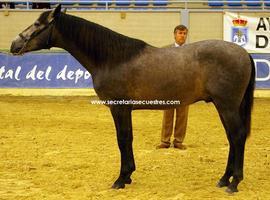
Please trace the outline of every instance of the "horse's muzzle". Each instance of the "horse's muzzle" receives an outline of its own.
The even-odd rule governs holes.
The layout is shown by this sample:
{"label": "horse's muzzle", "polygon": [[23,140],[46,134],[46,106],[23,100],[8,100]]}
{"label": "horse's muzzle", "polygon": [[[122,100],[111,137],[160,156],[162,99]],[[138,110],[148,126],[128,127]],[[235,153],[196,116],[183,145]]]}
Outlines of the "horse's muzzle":
{"label": "horse's muzzle", "polygon": [[24,41],[20,36],[17,36],[12,42],[10,49],[10,52],[15,55],[19,55],[23,54],[19,52],[21,51],[23,47],[25,42]]}

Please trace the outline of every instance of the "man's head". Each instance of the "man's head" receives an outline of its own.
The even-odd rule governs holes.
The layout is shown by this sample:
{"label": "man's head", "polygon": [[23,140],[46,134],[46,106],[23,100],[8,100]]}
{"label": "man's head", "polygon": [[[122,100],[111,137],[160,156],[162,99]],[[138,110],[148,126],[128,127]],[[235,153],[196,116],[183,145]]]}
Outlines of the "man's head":
{"label": "man's head", "polygon": [[177,44],[181,46],[182,45],[186,42],[188,31],[187,27],[183,25],[179,25],[175,27],[174,31],[174,35],[175,41]]}

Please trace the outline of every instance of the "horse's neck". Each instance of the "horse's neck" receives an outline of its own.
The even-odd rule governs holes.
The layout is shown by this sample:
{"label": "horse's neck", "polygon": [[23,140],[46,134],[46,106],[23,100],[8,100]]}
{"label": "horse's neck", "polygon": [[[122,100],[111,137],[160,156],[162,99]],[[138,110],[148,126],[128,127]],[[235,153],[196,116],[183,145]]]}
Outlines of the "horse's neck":
{"label": "horse's neck", "polygon": [[94,73],[94,69],[95,67],[94,63],[90,60],[86,53],[78,46],[76,45],[76,41],[72,41],[68,38],[66,37],[67,33],[63,33],[58,29],[56,28],[53,34],[53,42],[52,46],[57,47],[64,49],[69,52],[72,56],[78,60],[81,64],[83,66],[92,74]]}
{"label": "horse's neck", "polygon": [[[84,21],[75,17],[71,20],[70,24],[74,23],[71,31],[73,31],[72,33],[68,33],[60,28],[56,27],[58,33],[57,35],[58,47],[63,48],[69,52],[85,67],[91,72],[95,68],[99,68],[105,65],[116,65],[122,62],[126,62],[126,61],[139,53],[146,45],[143,41],[132,39],[114,32],[110,30],[93,23]],[[67,16],[61,16],[62,20],[66,20]],[[76,20],[76,24],[72,20]],[[60,22],[58,26],[62,26]]]}

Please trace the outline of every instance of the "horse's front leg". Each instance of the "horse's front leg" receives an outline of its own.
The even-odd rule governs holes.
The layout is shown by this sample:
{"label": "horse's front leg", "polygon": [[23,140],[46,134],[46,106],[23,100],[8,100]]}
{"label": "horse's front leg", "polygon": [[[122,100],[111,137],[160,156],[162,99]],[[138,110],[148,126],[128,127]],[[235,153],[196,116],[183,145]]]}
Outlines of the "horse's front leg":
{"label": "horse's front leg", "polygon": [[132,181],[130,177],[133,171],[135,171],[135,165],[132,146],[133,137],[132,130],[132,124],[131,113],[132,109],[131,106],[123,105],[114,105],[112,106],[111,107],[111,111],[114,121],[117,133],[117,140],[121,155],[121,166],[119,178],[116,180],[112,187],[116,189],[123,188],[125,187],[125,184],[130,184]]}

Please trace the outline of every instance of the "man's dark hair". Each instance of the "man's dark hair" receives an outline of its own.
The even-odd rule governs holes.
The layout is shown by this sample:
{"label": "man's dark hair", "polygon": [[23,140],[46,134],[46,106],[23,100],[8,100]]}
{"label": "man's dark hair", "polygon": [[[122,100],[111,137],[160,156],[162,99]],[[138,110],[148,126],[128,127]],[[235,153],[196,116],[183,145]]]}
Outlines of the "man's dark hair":
{"label": "man's dark hair", "polygon": [[183,31],[186,30],[188,31],[188,28],[184,25],[179,25],[175,27],[174,32],[175,34],[177,30]]}

